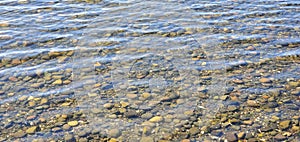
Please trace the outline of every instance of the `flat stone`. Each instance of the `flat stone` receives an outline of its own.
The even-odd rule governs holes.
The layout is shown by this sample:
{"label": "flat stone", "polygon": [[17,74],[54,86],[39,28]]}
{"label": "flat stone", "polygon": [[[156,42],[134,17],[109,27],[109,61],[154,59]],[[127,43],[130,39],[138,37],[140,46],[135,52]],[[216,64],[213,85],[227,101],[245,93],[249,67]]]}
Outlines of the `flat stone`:
{"label": "flat stone", "polygon": [[107,103],[103,105],[104,108],[109,109],[113,108],[114,105],[111,103]]}
{"label": "flat stone", "polygon": [[20,130],[19,131],[13,134],[13,136],[17,138],[21,138],[27,135],[26,134],[24,131]]}
{"label": "flat stone", "polygon": [[129,99],[135,99],[139,96],[136,94],[128,94],[125,96]]}
{"label": "flat stone", "polygon": [[28,134],[34,134],[36,132],[37,128],[37,126],[34,126],[29,128],[26,130],[27,135]]}
{"label": "flat stone", "polygon": [[253,121],[251,120],[246,120],[241,122],[244,124],[247,125],[252,125],[253,123]]}
{"label": "flat stone", "polygon": [[278,141],[282,141],[286,139],[286,137],[280,134],[278,134],[273,138]]}
{"label": "flat stone", "polygon": [[29,103],[28,101],[28,106],[31,107],[35,106],[36,105],[35,101],[30,101]]}
{"label": "flat stone", "polygon": [[69,121],[68,124],[69,125],[73,127],[77,126],[79,124],[78,121]]}
{"label": "flat stone", "polygon": [[118,129],[112,129],[108,132],[109,136],[110,136],[114,138],[118,138],[121,134],[121,131]]}
{"label": "flat stone", "polygon": [[154,142],[154,138],[149,136],[145,137],[145,136],[141,138],[140,142]]}
{"label": "flat stone", "polygon": [[259,107],[260,105],[257,101],[253,100],[247,100],[247,106],[252,107]]}
{"label": "flat stone", "polygon": [[129,118],[133,118],[138,116],[138,113],[134,110],[128,110],[130,111],[126,111],[124,114],[125,117]]}
{"label": "flat stone", "polygon": [[44,104],[48,103],[48,99],[46,98],[42,98],[40,104]]}
{"label": "flat stone", "polygon": [[83,130],[79,132],[78,135],[80,137],[85,137],[89,134],[85,131]]}
{"label": "flat stone", "polygon": [[200,133],[200,129],[196,127],[192,127],[189,131],[190,134],[192,135],[196,135]]}
{"label": "flat stone", "polygon": [[283,120],[285,121],[281,121],[279,124],[279,128],[284,130],[285,129],[289,128],[291,123],[291,121],[289,120]]}
{"label": "flat stone", "polygon": [[163,118],[160,116],[154,116],[156,117],[152,117],[149,121],[153,123],[157,123],[163,121]]}
{"label": "flat stone", "polygon": [[55,127],[51,129],[53,133],[54,132],[57,133],[55,132],[60,132],[62,129],[59,127]]}
{"label": "flat stone", "polygon": [[62,127],[63,130],[70,130],[71,126],[67,124],[64,124]]}
{"label": "flat stone", "polygon": [[238,110],[238,107],[235,105],[230,105],[227,107],[228,111],[232,112]]}
{"label": "flat stone", "polygon": [[267,78],[262,78],[258,80],[262,83],[271,83],[271,80]]}
{"label": "flat stone", "polygon": [[13,36],[9,35],[0,35],[0,40],[8,40],[13,38]]}
{"label": "flat stone", "polygon": [[102,109],[98,108],[95,108],[91,109],[91,112],[95,114],[98,114],[102,112]]}
{"label": "flat stone", "polygon": [[230,142],[234,142],[238,140],[238,138],[236,134],[232,132],[228,132],[230,133],[226,133],[225,138]]}
{"label": "flat stone", "polygon": [[61,85],[62,84],[62,80],[60,79],[56,80],[51,84],[56,85]]}
{"label": "flat stone", "polygon": [[243,84],[244,82],[244,81],[239,79],[235,79],[234,78],[233,83],[238,84]]}
{"label": "flat stone", "polygon": [[65,134],[64,140],[67,142],[73,142],[77,140],[75,138],[74,135],[71,134],[67,134],[66,136]]}
{"label": "flat stone", "polygon": [[245,132],[239,132],[237,135],[237,136],[239,139],[243,139],[245,136]]}
{"label": "flat stone", "polygon": [[11,63],[13,65],[17,65],[21,64],[21,60],[19,59],[13,59]]}

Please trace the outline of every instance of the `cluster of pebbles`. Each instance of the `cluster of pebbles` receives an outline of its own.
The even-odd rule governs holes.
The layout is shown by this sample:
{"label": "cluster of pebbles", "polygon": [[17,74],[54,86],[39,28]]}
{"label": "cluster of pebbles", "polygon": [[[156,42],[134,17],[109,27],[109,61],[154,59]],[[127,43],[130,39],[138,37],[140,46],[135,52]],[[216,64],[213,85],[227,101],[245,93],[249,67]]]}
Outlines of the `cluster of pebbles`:
{"label": "cluster of pebbles", "polygon": [[[0,66],[0,141],[64,141],[68,142],[103,141],[113,142],[122,141],[160,142],[179,141],[183,142],[202,141],[247,141],[251,142],[260,141],[289,141],[296,142],[300,140],[300,63],[299,50],[295,50],[300,46],[299,42],[280,42],[275,39],[299,36],[299,28],[283,29],[256,27],[251,30],[237,31],[255,34],[269,31],[274,37],[266,38],[256,38],[243,39],[233,36],[224,36],[217,42],[209,45],[195,41],[198,34],[218,33],[225,34],[237,32],[232,29],[226,28],[183,28],[167,23],[161,24],[157,23],[158,27],[140,24],[133,25],[131,28],[147,30],[151,32],[134,32],[121,29],[108,32],[101,32],[89,33],[90,39],[130,37],[129,42],[125,44],[121,41],[103,40],[94,40],[83,41],[76,39],[60,38],[39,43],[32,43],[28,41],[20,41],[4,46],[5,49],[16,48],[24,48],[34,45],[41,47],[54,47],[60,45],[68,45],[75,48],[60,49],[51,51],[45,50],[36,54],[7,57],[1,57]],[[296,54],[283,54],[274,57],[266,53],[275,51],[279,53],[296,51]],[[10,40],[14,37],[9,35],[0,35],[0,41]],[[10,28],[10,22],[0,22],[0,28]],[[203,19],[214,19],[221,15],[215,15],[211,17],[206,15]],[[213,61],[222,61],[221,66],[213,65]],[[160,31],[152,30],[160,27],[168,28]],[[97,3],[97,0],[92,1],[86,0],[84,2]],[[213,48],[223,53],[209,51]],[[210,41],[210,37],[206,37],[203,41]],[[201,11],[201,6],[193,10]],[[260,17],[254,14],[247,17]],[[24,3],[28,1],[18,1]],[[226,81],[217,83],[221,80]],[[216,88],[212,88],[216,84]]]}

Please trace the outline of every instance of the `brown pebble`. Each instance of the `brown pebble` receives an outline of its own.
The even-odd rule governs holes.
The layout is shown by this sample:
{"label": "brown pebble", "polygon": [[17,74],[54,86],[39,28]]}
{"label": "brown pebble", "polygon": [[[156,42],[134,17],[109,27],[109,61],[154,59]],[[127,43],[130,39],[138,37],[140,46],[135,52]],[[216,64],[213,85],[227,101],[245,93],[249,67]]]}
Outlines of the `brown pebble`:
{"label": "brown pebble", "polygon": [[262,78],[258,80],[262,83],[271,83],[271,80],[267,78]]}
{"label": "brown pebble", "polygon": [[21,63],[20,59],[13,59],[11,63],[13,65],[17,65],[21,64]]}
{"label": "brown pebble", "polygon": [[190,142],[190,140],[188,139],[184,139],[180,142]]}
{"label": "brown pebble", "polygon": [[279,128],[282,129],[286,129],[290,127],[291,121],[289,120],[283,120],[285,121],[281,121],[279,124]]}
{"label": "brown pebble", "polygon": [[243,84],[244,82],[244,81],[239,79],[235,79],[232,81],[236,84]]}
{"label": "brown pebble", "polygon": [[0,27],[8,27],[9,26],[9,22],[5,21],[1,22],[0,23]]}
{"label": "brown pebble", "polygon": [[254,51],[256,49],[252,46],[249,46],[245,49],[249,51]]}
{"label": "brown pebble", "polygon": [[17,138],[21,138],[27,135],[26,134],[24,131],[20,130],[19,131],[13,134],[13,136]]}
{"label": "brown pebble", "polygon": [[61,127],[65,130],[68,130],[72,127],[70,125],[66,124],[65,124]]}
{"label": "brown pebble", "polygon": [[34,115],[30,115],[32,116],[29,116],[25,119],[28,120],[33,120],[37,117]]}
{"label": "brown pebble", "polygon": [[137,98],[138,95],[136,94],[129,94],[125,95],[130,99],[134,99]]}
{"label": "brown pebble", "polygon": [[239,139],[243,139],[245,136],[245,132],[241,132],[237,134],[237,135]]}
{"label": "brown pebble", "polygon": [[15,82],[19,80],[15,77],[13,76],[12,76],[8,78],[10,79],[8,80]]}
{"label": "brown pebble", "polygon": [[230,142],[234,142],[238,140],[238,138],[236,134],[232,132],[228,132],[230,133],[226,133],[225,138]]}
{"label": "brown pebble", "polygon": [[259,107],[260,105],[257,101],[253,100],[247,100],[247,105],[251,107]]}
{"label": "brown pebble", "polygon": [[282,141],[286,139],[286,137],[280,134],[278,134],[273,138],[278,141]]}

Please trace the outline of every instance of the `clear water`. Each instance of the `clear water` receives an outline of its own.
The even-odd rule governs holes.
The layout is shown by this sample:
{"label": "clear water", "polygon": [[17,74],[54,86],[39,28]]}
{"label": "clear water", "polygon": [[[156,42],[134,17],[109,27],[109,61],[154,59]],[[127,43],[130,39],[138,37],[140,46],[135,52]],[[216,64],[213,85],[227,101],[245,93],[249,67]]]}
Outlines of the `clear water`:
{"label": "clear water", "polygon": [[[172,121],[164,121],[155,126],[151,126],[152,131],[150,135],[155,136],[156,140],[163,139],[166,134],[180,129],[185,121],[189,121],[191,116],[184,112],[191,111],[201,111],[201,116],[196,117],[203,122],[199,128],[209,124],[218,113],[222,113],[221,109],[237,101],[229,99],[223,101],[217,98],[226,95],[231,97],[238,93],[242,96],[254,94],[259,95],[280,91],[284,92],[280,99],[289,98],[295,109],[291,110],[284,103],[277,108],[281,111],[255,113],[254,117],[260,117],[264,120],[274,115],[281,116],[288,114],[293,116],[299,113],[299,95],[289,95],[292,91],[299,90],[299,84],[291,88],[286,87],[289,81],[299,82],[300,64],[299,60],[300,50],[300,2],[293,0],[272,1],[248,0],[239,1],[231,0],[208,1],[184,0],[143,1],[139,0],[88,1],[72,0],[27,0],[22,1],[10,0],[1,0],[0,5],[0,85],[1,89],[0,102],[1,137],[10,140],[15,139],[8,133],[39,124],[38,119],[43,118],[49,120],[57,115],[66,114],[81,111],[85,117],[79,119],[88,124],[57,132],[52,130],[41,130],[32,135],[26,135],[22,140],[31,140],[37,138],[55,139],[60,140],[59,136],[89,128],[101,131],[102,136],[109,137],[108,131],[115,128],[122,131],[121,140],[139,140],[146,122],[149,118],[140,117],[127,119],[123,117],[122,111],[115,119],[112,110],[104,109],[104,104],[126,102],[130,104],[126,109],[140,112],[141,114],[150,113],[154,116],[175,117]],[[264,77],[270,78],[273,82],[264,86],[259,83],[259,79]],[[48,102],[44,104],[40,103],[40,98],[47,98]],[[237,79],[242,79],[244,83],[232,83]],[[152,96],[145,99],[142,94],[148,93]],[[10,121],[14,122],[12,126],[4,129]],[[32,100],[37,103],[32,106],[28,105]],[[204,92],[207,98],[198,97]],[[36,116],[28,121],[27,116]],[[238,100],[242,107],[245,102]],[[247,113],[245,109],[241,112]]]}

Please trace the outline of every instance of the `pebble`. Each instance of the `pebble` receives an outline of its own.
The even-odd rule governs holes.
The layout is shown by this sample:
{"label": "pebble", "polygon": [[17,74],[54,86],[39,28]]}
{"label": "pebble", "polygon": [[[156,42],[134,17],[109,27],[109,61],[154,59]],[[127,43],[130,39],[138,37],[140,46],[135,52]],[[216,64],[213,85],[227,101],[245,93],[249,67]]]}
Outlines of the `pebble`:
{"label": "pebble", "polygon": [[238,110],[238,107],[235,105],[230,105],[227,107],[228,111],[232,112]]}
{"label": "pebble", "polygon": [[129,118],[133,118],[138,116],[138,113],[137,112],[133,110],[128,110],[130,111],[126,111],[124,114],[125,117]]}
{"label": "pebble", "polygon": [[111,103],[107,103],[103,105],[104,108],[109,109],[113,108],[114,105]]}
{"label": "pebble", "polygon": [[102,109],[98,108],[95,108],[91,109],[91,112],[95,114],[98,114],[102,112]]}
{"label": "pebble", "polygon": [[230,142],[234,142],[238,140],[238,138],[236,134],[237,133],[230,132],[228,133],[226,133],[225,138]]}
{"label": "pebble", "polygon": [[31,107],[35,106],[36,105],[35,101],[30,101],[29,103],[28,101],[28,106]]}
{"label": "pebble", "polygon": [[46,98],[42,98],[40,104],[42,105],[48,103],[48,99]]}
{"label": "pebble", "polygon": [[62,84],[62,80],[60,79],[56,80],[51,84],[56,85],[61,85]]}
{"label": "pebble", "polygon": [[238,79],[234,79],[233,82],[237,84],[243,84],[245,82],[242,80]]}
{"label": "pebble", "polygon": [[64,124],[62,127],[63,130],[70,130],[71,126],[67,124]]}
{"label": "pebble", "polygon": [[127,95],[128,99],[133,99],[137,98],[138,95],[136,94],[127,94],[126,97]]}
{"label": "pebble", "polygon": [[153,123],[157,123],[163,121],[163,118],[160,116],[154,116],[156,117],[152,117],[149,121]]}
{"label": "pebble", "polygon": [[54,132],[57,133],[55,132],[60,132],[62,129],[59,127],[55,127],[51,129],[53,133]]}
{"label": "pebble", "polygon": [[110,136],[114,138],[118,138],[121,134],[121,131],[118,129],[112,129],[108,132],[109,136]]}
{"label": "pebble", "polygon": [[79,132],[78,135],[80,137],[85,137],[89,134],[85,131],[83,130]]}
{"label": "pebble", "polygon": [[20,130],[19,131],[13,134],[13,136],[17,138],[21,138],[27,135],[26,134],[24,131]]}
{"label": "pebble", "polygon": [[285,129],[289,128],[291,123],[291,121],[289,120],[283,120],[285,121],[281,121],[279,124],[279,128],[284,130]]}
{"label": "pebble", "polygon": [[237,136],[239,139],[243,139],[244,138],[246,133],[244,132],[239,132],[237,135]]}
{"label": "pebble", "polygon": [[192,135],[196,135],[200,133],[200,132],[199,128],[195,127],[192,127],[189,131],[190,134]]}
{"label": "pebble", "polygon": [[31,87],[36,88],[40,88],[45,84],[41,83],[34,83],[30,85]]}
{"label": "pebble", "polygon": [[154,139],[152,137],[148,136],[147,137],[143,136],[140,141],[141,142],[154,142]]}
{"label": "pebble", "polygon": [[13,65],[17,65],[21,64],[21,63],[20,59],[13,59],[11,63]]}
{"label": "pebble", "polygon": [[36,132],[37,128],[37,126],[33,126],[29,128],[26,130],[27,135],[28,134],[34,134]]}
{"label": "pebble", "polygon": [[9,26],[9,22],[7,21],[3,21],[1,22],[0,23],[0,27],[8,27]]}
{"label": "pebble", "polygon": [[247,100],[247,106],[252,107],[259,107],[260,105],[257,101],[253,100]]}
{"label": "pebble", "polygon": [[241,122],[244,124],[247,125],[252,125],[253,123],[253,121],[251,120],[246,120]]}
{"label": "pebble", "polygon": [[65,134],[64,140],[67,142],[72,142],[76,141],[75,137],[71,134],[67,134],[66,136]]}
{"label": "pebble", "polygon": [[271,80],[267,78],[262,78],[258,80],[262,83],[271,83]]}
{"label": "pebble", "polygon": [[278,134],[273,138],[278,141],[282,141],[286,139],[286,137],[281,134]]}
{"label": "pebble", "polygon": [[77,126],[79,124],[78,121],[69,121],[68,124],[69,125],[73,127]]}

